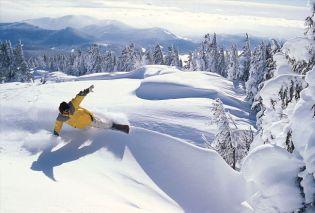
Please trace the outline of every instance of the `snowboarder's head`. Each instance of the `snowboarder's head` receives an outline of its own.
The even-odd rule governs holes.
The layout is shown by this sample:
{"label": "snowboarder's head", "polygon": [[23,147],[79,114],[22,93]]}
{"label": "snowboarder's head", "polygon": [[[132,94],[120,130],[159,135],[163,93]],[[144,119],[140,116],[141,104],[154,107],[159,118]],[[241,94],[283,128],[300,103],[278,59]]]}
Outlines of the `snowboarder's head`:
{"label": "snowboarder's head", "polygon": [[61,104],[60,102],[59,110],[61,114],[69,114],[70,106],[68,103],[64,102],[62,102]]}

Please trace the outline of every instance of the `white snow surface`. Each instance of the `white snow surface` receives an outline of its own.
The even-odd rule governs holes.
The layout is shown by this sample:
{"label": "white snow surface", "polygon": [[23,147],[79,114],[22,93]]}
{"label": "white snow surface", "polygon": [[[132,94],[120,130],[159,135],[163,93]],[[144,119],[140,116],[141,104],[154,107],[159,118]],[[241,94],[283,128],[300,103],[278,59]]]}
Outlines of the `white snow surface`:
{"label": "white snow surface", "polygon": [[[244,202],[257,190],[249,185],[241,174],[231,169],[217,153],[203,148],[201,134],[205,134],[210,139],[214,137],[216,126],[208,124],[209,108],[213,99],[220,97],[240,128],[247,129],[253,123],[249,118],[249,107],[243,100],[244,96],[236,92],[240,88],[234,88],[233,84],[217,75],[203,72],[182,72],[174,68],[163,66],[147,66],[129,73],[106,74],[101,73],[78,77],[68,76],[61,73],[47,73],[47,84],[40,84],[39,79],[32,83],[9,83],[0,85],[1,110],[0,141],[0,212],[7,212],[171,212],[242,212],[245,208]],[[95,92],[88,95],[81,105],[99,116],[107,116],[120,123],[130,122],[132,126],[130,135],[111,130],[88,129],[80,130],[64,125],[60,138],[53,136],[52,131],[60,102],[72,99],[79,91],[91,85],[95,84]]]}
{"label": "white snow surface", "polygon": [[291,59],[295,59],[297,61],[303,61],[307,62],[314,56],[315,52],[315,46],[313,41],[309,39],[302,37],[296,37],[298,38],[291,39],[287,41],[286,42],[283,47],[282,50],[284,53],[288,55]]}
{"label": "white snow surface", "polygon": [[298,153],[302,156],[305,166],[305,170],[300,176],[304,178],[301,184],[303,186],[305,195],[305,199],[307,203],[311,203],[314,198],[315,186],[314,182],[315,176],[315,116],[315,96],[314,98],[315,90],[315,68],[314,68],[307,73],[306,80],[308,84],[307,88],[301,92],[301,97],[295,107],[292,117],[290,125],[293,134],[292,135],[293,140],[296,141],[295,146]]}
{"label": "white snow surface", "polygon": [[267,145],[261,145],[253,150],[244,161],[242,169],[242,173],[247,180],[254,183],[253,184],[258,190],[247,202],[256,210],[253,212],[266,212],[270,213],[285,212],[290,212],[294,209],[301,208],[302,199],[298,185],[296,184],[296,180],[300,167],[302,166],[300,161],[295,158],[288,152],[279,146],[269,144]]}

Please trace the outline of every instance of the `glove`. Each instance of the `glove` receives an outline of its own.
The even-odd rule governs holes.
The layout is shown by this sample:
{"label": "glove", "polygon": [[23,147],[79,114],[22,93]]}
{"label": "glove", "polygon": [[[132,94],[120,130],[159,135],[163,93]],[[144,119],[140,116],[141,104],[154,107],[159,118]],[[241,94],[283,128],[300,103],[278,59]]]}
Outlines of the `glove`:
{"label": "glove", "polygon": [[94,92],[93,89],[94,89],[94,85],[92,85],[88,88],[89,92]]}
{"label": "glove", "polygon": [[55,131],[54,130],[54,135],[57,136],[59,136],[59,134]]}

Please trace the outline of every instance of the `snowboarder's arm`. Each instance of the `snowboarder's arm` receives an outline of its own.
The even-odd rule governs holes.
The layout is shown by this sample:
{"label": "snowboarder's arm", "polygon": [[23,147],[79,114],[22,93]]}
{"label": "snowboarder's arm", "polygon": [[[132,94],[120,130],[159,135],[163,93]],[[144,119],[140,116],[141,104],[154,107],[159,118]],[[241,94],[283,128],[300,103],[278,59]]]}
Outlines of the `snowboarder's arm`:
{"label": "snowboarder's arm", "polygon": [[54,135],[59,136],[61,130],[63,125],[63,121],[61,121],[57,119],[55,123],[54,131]]}
{"label": "snowboarder's arm", "polygon": [[78,108],[80,104],[83,100],[86,95],[90,92],[93,92],[94,85],[91,85],[90,87],[79,92],[76,96],[76,97],[71,100],[71,102],[75,108]]}

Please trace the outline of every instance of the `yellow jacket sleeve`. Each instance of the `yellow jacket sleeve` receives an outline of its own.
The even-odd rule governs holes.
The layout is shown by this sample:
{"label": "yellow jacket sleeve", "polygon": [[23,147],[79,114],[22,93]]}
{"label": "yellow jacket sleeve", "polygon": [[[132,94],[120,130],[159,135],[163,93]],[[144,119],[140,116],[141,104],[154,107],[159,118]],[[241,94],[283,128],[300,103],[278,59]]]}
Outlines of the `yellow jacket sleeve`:
{"label": "yellow jacket sleeve", "polygon": [[74,108],[78,108],[80,104],[83,100],[85,97],[86,96],[76,95],[76,97],[71,100],[72,105],[73,103]]}
{"label": "yellow jacket sleeve", "polygon": [[79,92],[76,96],[76,97],[71,100],[72,105],[73,103],[74,108],[78,108],[80,104],[83,100],[86,95],[90,92],[89,88],[87,89],[85,89]]}
{"label": "yellow jacket sleeve", "polygon": [[59,135],[63,125],[63,121],[56,120],[54,129],[54,133],[55,135]]}

